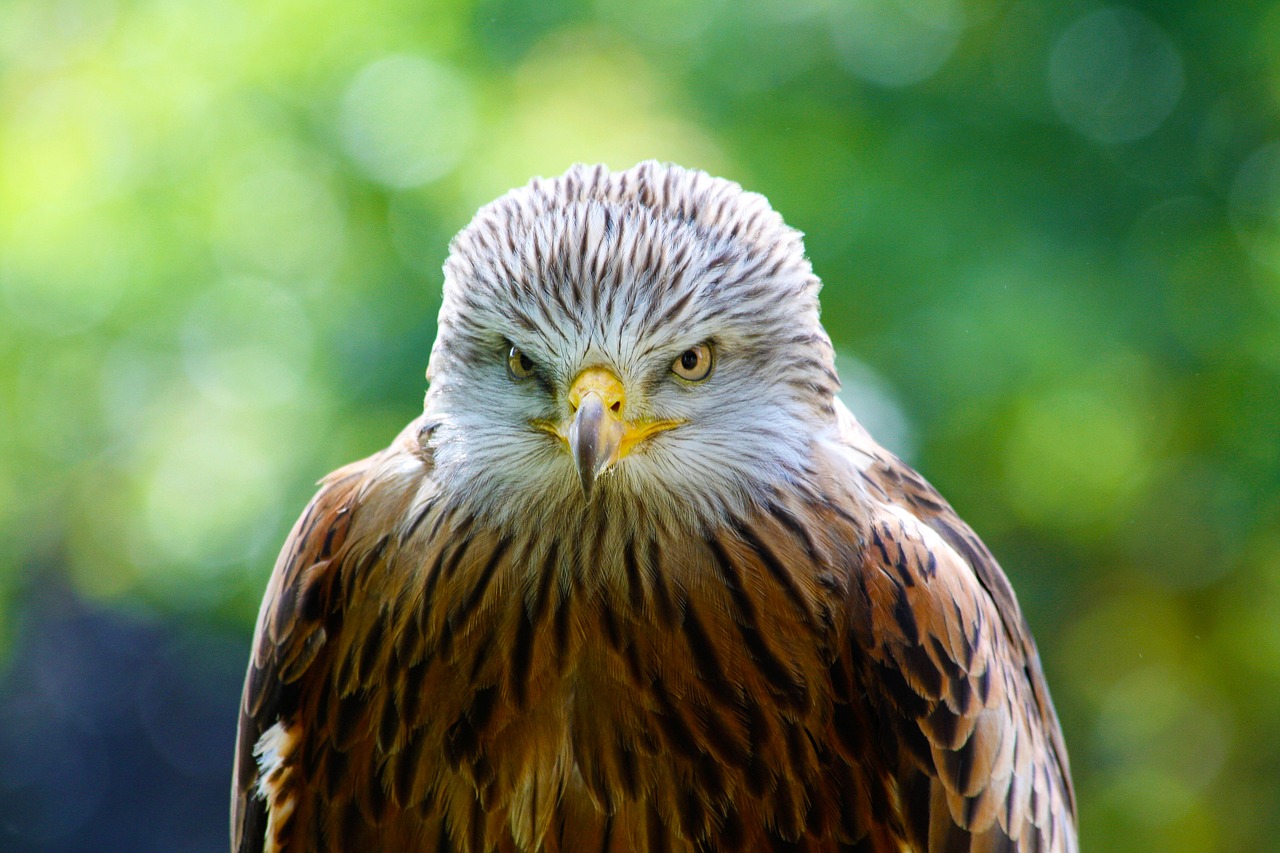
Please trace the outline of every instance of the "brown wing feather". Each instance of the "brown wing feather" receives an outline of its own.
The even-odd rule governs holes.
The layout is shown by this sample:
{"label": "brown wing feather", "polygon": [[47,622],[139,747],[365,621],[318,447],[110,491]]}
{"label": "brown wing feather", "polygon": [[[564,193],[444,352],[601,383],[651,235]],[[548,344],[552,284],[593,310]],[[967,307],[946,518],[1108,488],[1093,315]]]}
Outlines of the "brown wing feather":
{"label": "brown wing feather", "polygon": [[[420,435],[424,427],[420,419],[410,424],[387,450],[333,472],[324,481],[285,542],[268,585],[256,627],[251,657],[241,702],[232,788],[232,849],[238,853],[259,853],[273,848],[266,838],[271,806],[259,794],[259,765],[255,749],[264,733],[278,722],[295,723],[302,715],[316,729],[341,722],[317,718],[327,707],[314,703],[315,686],[332,678],[333,646],[343,628],[345,593],[341,585],[350,583],[355,568],[367,561],[374,548],[351,535],[353,520],[370,498],[370,485],[385,480],[386,467],[406,459],[418,461],[422,476],[429,472],[429,461],[422,457]],[[300,815],[293,813],[291,823],[300,823]]]}
{"label": "brown wing feather", "polygon": [[843,425],[846,442],[860,454],[860,470],[871,511],[865,559],[855,592],[855,667],[887,737],[900,745],[898,756],[889,758],[892,794],[898,801],[905,835],[917,849],[932,851],[1076,851],[1075,802],[1060,727],[1042,674],[1035,646],[1007,579],[985,546],[946,502],[915,471],[881,448],[849,417]]}

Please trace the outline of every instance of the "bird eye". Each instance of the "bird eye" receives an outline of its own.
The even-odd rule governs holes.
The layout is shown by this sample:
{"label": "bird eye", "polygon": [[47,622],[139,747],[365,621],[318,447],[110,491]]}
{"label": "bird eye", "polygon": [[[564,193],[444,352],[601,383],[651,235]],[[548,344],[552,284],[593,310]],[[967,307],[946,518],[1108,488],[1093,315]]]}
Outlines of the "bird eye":
{"label": "bird eye", "polygon": [[708,378],[712,370],[713,364],[713,355],[711,347],[707,344],[701,344],[684,351],[672,364],[671,369],[679,378],[692,382],[699,382]]}
{"label": "bird eye", "polygon": [[527,379],[533,376],[535,371],[535,364],[529,357],[516,347],[512,345],[507,358],[507,369],[511,378],[519,380]]}

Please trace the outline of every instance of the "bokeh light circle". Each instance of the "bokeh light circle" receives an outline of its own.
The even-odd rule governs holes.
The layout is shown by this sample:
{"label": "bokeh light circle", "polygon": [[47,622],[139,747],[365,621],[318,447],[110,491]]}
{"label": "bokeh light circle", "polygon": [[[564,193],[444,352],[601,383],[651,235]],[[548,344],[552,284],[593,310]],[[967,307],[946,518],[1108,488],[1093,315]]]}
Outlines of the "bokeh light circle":
{"label": "bokeh light circle", "polygon": [[1247,158],[1236,174],[1231,186],[1229,200],[1232,225],[1236,235],[1256,260],[1273,269],[1280,270],[1280,142],[1272,142],[1258,149]]}
{"label": "bokeh light circle", "polygon": [[1124,8],[1107,8],[1087,14],[1070,25],[1059,38],[1050,56],[1048,78],[1054,106],[1060,118],[1077,132],[1097,142],[1109,144],[1135,141],[1152,133],[1166,120],[1180,99],[1185,81],[1181,56],[1165,32],[1139,12]]}
{"label": "bokeh light circle", "polygon": [[347,152],[367,176],[388,186],[404,188],[422,185],[448,174],[463,156],[471,140],[475,120],[472,88],[457,72],[421,56],[393,55],[376,61],[360,71],[345,92],[340,117],[342,140]]}
{"label": "bokeh light circle", "polygon": [[963,10],[955,0],[852,0],[832,6],[832,34],[841,64],[855,76],[883,86],[900,87],[920,82],[934,75],[943,65],[955,50],[964,21]]}

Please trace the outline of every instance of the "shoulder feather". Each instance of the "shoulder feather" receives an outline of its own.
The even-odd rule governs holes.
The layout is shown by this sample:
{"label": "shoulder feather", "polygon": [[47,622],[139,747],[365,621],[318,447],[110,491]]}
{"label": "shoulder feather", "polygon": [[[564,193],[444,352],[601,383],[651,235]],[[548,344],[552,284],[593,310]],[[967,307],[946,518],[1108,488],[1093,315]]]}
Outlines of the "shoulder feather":
{"label": "shoulder feather", "polygon": [[841,440],[854,463],[869,512],[868,541],[854,591],[853,642],[863,685],[882,723],[899,745],[897,766],[890,768],[906,835],[921,851],[1035,850],[1076,851],[1076,809],[1062,733],[1042,673],[1035,645],[1008,580],[989,551],[942,497],[914,470],[875,443],[841,406]]}
{"label": "shoulder feather", "polygon": [[[260,777],[260,765],[281,774],[286,771],[285,744],[296,742],[296,733],[289,730],[297,721],[304,686],[327,667],[334,636],[344,621],[343,568],[359,564],[376,545],[365,535],[353,535],[354,520],[364,511],[386,513],[379,487],[398,480],[423,480],[432,469],[421,436],[430,427],[420,418],[409,425],[387,449],[329,474],[294,526],[279,555],[260,609],[240,709],[232,787],[231,848],[238,853],[260,853],[273,847],[266,839],[272,815],[271,792],[280,786]],[[393,499],[402,505],[413,490],[400,488]]]}

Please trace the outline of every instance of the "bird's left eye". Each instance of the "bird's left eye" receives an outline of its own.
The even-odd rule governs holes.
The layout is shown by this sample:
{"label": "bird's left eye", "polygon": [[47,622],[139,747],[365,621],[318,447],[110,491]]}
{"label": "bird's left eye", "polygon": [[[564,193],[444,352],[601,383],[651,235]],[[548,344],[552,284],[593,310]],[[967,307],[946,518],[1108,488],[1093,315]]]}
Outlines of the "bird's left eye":
{"label": "bird's left eye", "polygon": [[514,379],[520,380],[532,377],[535,372],[535,364],[529,357],[516,347],[512,345],[507,358],[507,367],[509,375]]}
{"label": "bird's left eye", "polygon": [[690,382],[699,382],[705,380],[710,375],[713,365],[713,353],[711,347],[707,344],[700,344],[685,351],[672,363],[671,370],[679,377]]}

